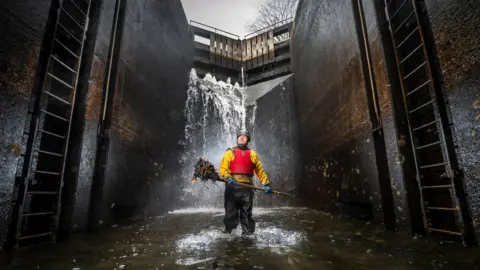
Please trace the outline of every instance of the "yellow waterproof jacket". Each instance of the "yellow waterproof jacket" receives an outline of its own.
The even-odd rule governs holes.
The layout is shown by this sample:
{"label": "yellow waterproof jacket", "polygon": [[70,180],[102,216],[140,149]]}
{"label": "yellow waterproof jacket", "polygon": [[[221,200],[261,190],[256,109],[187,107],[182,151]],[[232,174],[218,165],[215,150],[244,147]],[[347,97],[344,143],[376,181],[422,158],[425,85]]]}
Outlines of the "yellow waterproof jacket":
{"label": "yellow waterproof jacket", "polygon": [[[235,158],[234,153],[232,149],[228,149],[224,155],[220,165],[220,178],[225,179],[231,177],[239,182],[247,182],[252,183],[253,178],[243,175],[231,175],[230,164]],[[259,158],[256,152],[250,149],[250,159],[254,166],[254,172],[263,185],[269,184],[268,177],[264,170],[262,166]]]}

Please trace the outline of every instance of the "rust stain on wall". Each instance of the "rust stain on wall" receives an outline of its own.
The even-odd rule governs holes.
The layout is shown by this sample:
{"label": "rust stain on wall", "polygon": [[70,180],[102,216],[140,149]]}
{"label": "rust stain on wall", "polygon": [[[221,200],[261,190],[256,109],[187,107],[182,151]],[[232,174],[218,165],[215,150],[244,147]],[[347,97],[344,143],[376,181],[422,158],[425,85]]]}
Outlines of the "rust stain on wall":
{"label": "rust stain on wall", "polygon": [[39,44],[34,44],[36,45],[32,47],[27,51],[20,55],[9,54],[7,57],[10,56],[7,60],[7,64],[8,68],[5,69],[1,68],[0,71],[0,86],[8,91],[12,91],[17,93],[21,96],[27,99],[30,97],[31,91],[34,84],[36,71],[38,60],[40,48]]}
{"label": "rust stain on wall", "polygon": [[474,8],[475,4],[478,8],[480,1],[470,1],[472,4],[455,4],[454,8],[449,9],[445,8],[433,16],[445,19],[434,20],[434,32],[437,48],[446,87],[454,85],[462,80],[462,76],[466,74],[479,65],[480,53],[479,46],[480,46],[478,37],[480,18],[477,13],[471,11],[480,9]]}
{"label": "rust stain on wall", "polygon": [[[330,142],[322,146],[323,150],[327,152],[331,151],[351,140],[363,131],[370,128],[370,124],[366,108],[367,104],[365,94],[365,83],[361,77],[360,62],[359,55],[356,56],[344,70],[344,74],[328,92],[336,92],[336,95],[329,94],[328,97],[336,96],[336,101],[322,100],[305,121],[309,126],[306,134],[318,134],[317,142]],[[328,130],[328,132],[319,132],[319,130]],[[329,109],[324,108],[329,106]]]}
{"label": "rust stain on wall", "polygon": [[118,109],[115,113],[113,117],[113,122],[112,124],[113,130],[117,131],[121,139],[131,143],[135,140],[135,138],[139,136],[138,131],[138,126],[135,120],[134,112],[130,106],[126,102],[120,101],[117,108]]}
{"label": "rust stain on wall", "polygon": [[92,68],[90,89],[88,94],[87,103],[86,120],[97,120],[99,119],[102,106],[103,94],[102,96],[103,91],[104,79],[104,63],[99,59],[95,56]]}
{"label": "rust stain on wall", "polygon": [[117,77],[117,83],[114,98],[113,110],[112,129],[117,132],[120,138],[126,142],[132,143],[135,139],[135,138],[139,136],[138,132],[139,126],[136,119],[134,111],[130,105],[123,98],[126,74],[125,69],[126,68],[123,64],[119,64],[119,73]]}

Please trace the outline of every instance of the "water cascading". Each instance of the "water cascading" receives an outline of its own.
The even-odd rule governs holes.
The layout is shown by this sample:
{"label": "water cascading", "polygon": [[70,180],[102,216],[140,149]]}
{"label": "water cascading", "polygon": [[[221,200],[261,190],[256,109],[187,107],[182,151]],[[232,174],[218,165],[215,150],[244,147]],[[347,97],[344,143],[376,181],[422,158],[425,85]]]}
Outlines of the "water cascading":
{"label": "water cascading", "polygon": [[208,73],[203,79],[197,76],[196,72],[193,68],[190,73],[189,84],[184,112],[186,118],[184,148],[184,152],[181,161],[183,168],[182,172],[183,190],[180,205],[184,207],[223,207],[223,183],[209,184],[198,183],[192,184],[193,167],[200,156],[206,158],[214,164],[217,169],[226,150],[236,145],[236,135],[239,130],[246,127],[245,92],[245,88],[236,83],[232,85],[229,78],[226,82],[218,81]]}

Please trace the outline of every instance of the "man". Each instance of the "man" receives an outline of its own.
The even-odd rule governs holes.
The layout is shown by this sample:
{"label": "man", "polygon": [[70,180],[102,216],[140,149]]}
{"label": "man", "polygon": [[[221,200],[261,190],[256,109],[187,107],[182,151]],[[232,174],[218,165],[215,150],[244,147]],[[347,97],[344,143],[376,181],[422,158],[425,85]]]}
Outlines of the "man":
{"label": "man", "polygon": [[264,170],[257,154],[252,150],[248,148],[248,144],[251,138],[247,130],[243,130],[237,134],[237,146],[226,151],[220,165],[220,176],[228,181],[226,183],[224,199],[225,213],[224,224],[226,233],[230,233],[237,226],[239,217],[242,228],[243,235],[253,234],[255,227],[255,222],[252,218],[253,196],[253,189],[239,186],[234,183],[239,182],[253,184],[253,177],[254,173],[262,183],[266,194],[272,193],[267,175]]}

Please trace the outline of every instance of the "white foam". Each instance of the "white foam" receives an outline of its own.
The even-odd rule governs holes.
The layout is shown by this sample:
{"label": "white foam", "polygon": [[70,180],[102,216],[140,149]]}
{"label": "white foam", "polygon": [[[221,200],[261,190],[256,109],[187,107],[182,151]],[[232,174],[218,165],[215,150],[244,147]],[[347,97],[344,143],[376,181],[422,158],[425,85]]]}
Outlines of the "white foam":
{"label": "white foam", "polygon": [[191,258],[181,259],[177,259],[176,262],[177,265],[184,265],[188,266],[193,265],[210,261],[216,259],[214,258],[208,258],[200,260],[196,258],[190,257]]}
{"label": "white foam", "polygon": [[[290,248],[295,246],[305,239],[305,235],[301,232],[285,230],[274,226],[269,226],[265,228],[257,228],[254,235],[248,237],[252,239],[256,248],[266,249],[270,249],[275,252],[281,252],[281,250],[288,252]],[[215,244],[223,240],[226,241],[240,236],[241,230],[238,229],[230,235],[222,232],[218,229],[205,229],[193,234],[187,234],[176,242],[176,249],[178,253],[193,252],[209,252],[215,245]],[[257,227],[261,226],[260,222]]]}
{"label": "white foam", "polygon": [[191,214],[206,213],[210,213],[214,214],[217,213],[221,213],[225,211],[224,209],[218,208],[186,208],[182,209],[179,209],[167,212],[169,213],[167,214]]}
{"label": "white foam", "polygon": [[[224,213],[225,210],[222,208],[216,208],[201,207],[197,208],[186,208],[173,210],[168,212],[168,214],[197,214],[201,213],[214,214]],[[275,211],[281,210],[294,209],[303,209],[301,208],[286,207],[284,208],[266,208],[256,207],[254,208],[253,209],[253,215],[263,215],[271,213]]]}

